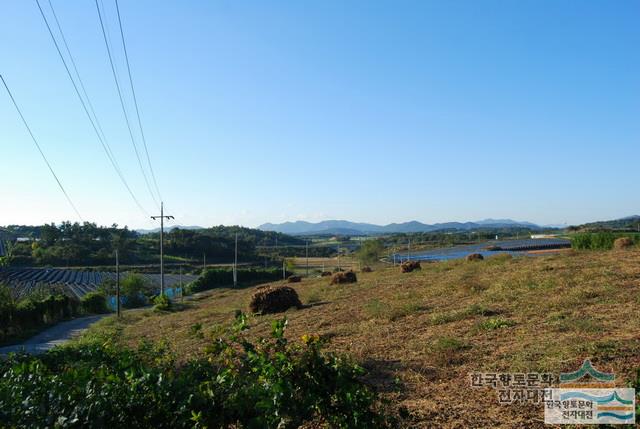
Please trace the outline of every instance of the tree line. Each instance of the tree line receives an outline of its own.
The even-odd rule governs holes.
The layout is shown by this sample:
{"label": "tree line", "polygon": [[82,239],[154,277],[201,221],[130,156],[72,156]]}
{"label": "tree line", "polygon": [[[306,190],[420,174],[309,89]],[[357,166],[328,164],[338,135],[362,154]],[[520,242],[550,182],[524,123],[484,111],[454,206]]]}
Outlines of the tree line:
{"label": "tree line", "polygon": [[[1,261],[3,265],[22,266],[96,266],[113,264],[115,251],[118,250],[121,264],[146,264],[158,262],[159,246],[159,233],[142,234],[116,224],[109,226],[99,226],[94,223],[72,223],[67,221],[57,225],[53,223],[39,226],[23,226],[13,225],[0,229],[0,239],[4,242],[5,254]],[[193,230],[175,228],[164,235],[164,251],[169,261],[201,261],[203,257],[210,263],[227,263],[233,261],[235,250],[236,233],[238,242],[238,256],[244,261],[257,260],[260,255],[257,246],[297,246],[305,244],[303,240],[279,233],[236,226],[218,226],[210,228]]]}

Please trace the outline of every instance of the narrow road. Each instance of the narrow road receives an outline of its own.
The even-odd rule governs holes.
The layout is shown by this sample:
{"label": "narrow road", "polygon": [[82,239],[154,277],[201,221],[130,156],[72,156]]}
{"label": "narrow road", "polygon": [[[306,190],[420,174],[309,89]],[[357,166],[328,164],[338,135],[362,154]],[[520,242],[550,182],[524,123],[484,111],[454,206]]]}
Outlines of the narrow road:
{"label": "narrow road", "polygon": [[24,351],[33,354],[39,354],[51,349],[66,342],[72,338],[80,334],[92,324],[99,320],[107,315],[94,315],[61,322],[43,331],[20,344],[2,347],[0,347],[0,356],[15,352]]}

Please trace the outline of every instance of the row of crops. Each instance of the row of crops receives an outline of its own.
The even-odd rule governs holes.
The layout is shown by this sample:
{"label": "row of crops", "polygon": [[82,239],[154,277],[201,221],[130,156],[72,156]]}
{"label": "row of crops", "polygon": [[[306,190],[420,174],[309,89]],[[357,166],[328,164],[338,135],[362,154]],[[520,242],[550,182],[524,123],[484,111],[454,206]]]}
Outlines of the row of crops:
{"label": "row of crops", "polygon": [[[6,284],[13,289],[14,295],[19,298],[44,288],[59,289],[64,293],[79,298],[97,288],[106,280],[115,280],[117,275],[113,272],[101,272],[48,268],[7,268],[0,270],[0,283]],[[181,282],[186,283],[195,280],[196,276],[188,275],[165,274],[165,287],[171,287]],[[160,274],[139,274],[159,288],[160,280]],[[121,277],[127,276],[127,272],[121,273]]]}

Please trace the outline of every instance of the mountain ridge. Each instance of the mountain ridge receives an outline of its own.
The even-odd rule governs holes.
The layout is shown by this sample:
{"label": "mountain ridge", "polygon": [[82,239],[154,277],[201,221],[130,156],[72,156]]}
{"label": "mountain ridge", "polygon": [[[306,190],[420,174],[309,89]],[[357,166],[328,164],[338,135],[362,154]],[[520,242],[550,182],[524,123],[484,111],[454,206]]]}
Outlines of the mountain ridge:
{"label": "mountain ridge", "polygon": [[389,233],[404,233],[431,232],[447,230],[469,230],[492,227],[496,228],[519,227],[539,230],[546,228],[530,222],[522,222],[509,219],[485,219],[477,222],[450,222],[427,224],[415,220],[399,223],[392,223],[385,225],[379,225],[375,224],[342,220],[328,220],[314,223],[305,221],[289,221],[281,223],[267,223],[260,225],[258,229],[294,235],[327,234],[348,234],[352,235],[363,234],[363,235]]}

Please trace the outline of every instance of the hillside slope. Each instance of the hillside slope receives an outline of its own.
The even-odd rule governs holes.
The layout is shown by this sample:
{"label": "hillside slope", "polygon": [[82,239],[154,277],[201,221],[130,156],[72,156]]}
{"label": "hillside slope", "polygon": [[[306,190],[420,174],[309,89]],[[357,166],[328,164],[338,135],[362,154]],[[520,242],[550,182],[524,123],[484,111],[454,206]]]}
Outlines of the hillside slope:
{"label": "hillside slope", "polygon": [[[640,363],[640,250],[613,252],[570,252],[560,255],[512,259],[500,256],[477,262],[453,261],[425,264],[421,271],[401,275],[396,267],[358,274],[359,282],[353,285],[330,286],[327,278],[306,279],[295,287],[308,308],[288,311],[289,327],[288,336],[295,339],[306,333],[317,333],[326,340],[328,348],[348,353],[370,370],[366,379],[392,403],[406,407],[411,415],[407,427],[543,427],[543,405],[499,405],[496,391],[470,388],[470,373],[497,371],[513,373],[535,371],[556,373],[576,370],[585,358],[590,358],[599,370],[615,372],[620,382],[633,380]],[[199,353],[233,316],[235,309],[247,310],[252,288],[241,290],[221,289],[194,303],[187,310],[169,314],[142,312],[127,316],[122,323],[110,318],[93,327],[92,333],[109,333],[110,337],[131,345],[147,340],[164,341],[177,352],[179,360]],[[252,316],[249,321],[254,335],[265,335],[274,316]],[[203,335],[196,333],[196,323],[201,323]]]}

